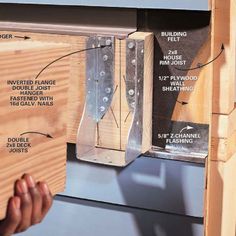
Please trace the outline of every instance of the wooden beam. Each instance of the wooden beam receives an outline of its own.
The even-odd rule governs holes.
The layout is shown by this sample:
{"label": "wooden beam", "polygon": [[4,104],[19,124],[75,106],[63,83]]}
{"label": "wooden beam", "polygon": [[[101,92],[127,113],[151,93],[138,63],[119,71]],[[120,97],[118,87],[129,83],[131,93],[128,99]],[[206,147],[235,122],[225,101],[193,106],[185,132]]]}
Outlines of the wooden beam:
{"label": "wooden beam", "polygon": [[[4,218],[8,199],[13,195],[14,189],[14,182],[25,173],[29,173],[33,175],[37,181],[47,181],[53,194],[63,191],[65,182],[66,146],[66,113],[68,84],[70,72],[70,61],[66,59],[57,62],[42,73],[38,79],[35,79],[36,75],[47,65],[55,59],[67,54],[70,47],[68,44],[37,41],[14,41],[5,43],[0,41],[0,68],[1,72],[0,85],[0,92],[1,96],[0,103],[0,150],[1,154],[0,179],[0,219]],[[40,83],[45,81],[52,81],[53,85],[48,85],[40,89]],[[33,92],[39,93],[33,96],[23,94],[24,92]],[[21,84],[25,80],[30,81],[31,85]],[[33,97],[35,101],[25,101]]]}
{"label": "wooden beam", "polygon": [[234,109],[229,115],[219,114],[213,114],[212,117],[212,137],[223,138],[229,138],[236,130],[236,104],[234,104]]}
{"label": "wooden beam", "polygon": [[[85,95],[84,96],[85,90],[85,63],[86,65],[85,56],[85,52],[80,52],[82,53],[75,54],[67,58],[70,62],[69,88],[68,95],[67,131],[67,143],[76,143],[76,139],[78,128],[83,111],[83,107]],[[49,34],[26,32],[2,31],[1,34],[9,34],[22,36],[26,35],[30,37],[30,42],[35,42],[35,41],[39,42],[50,43],[64,43],[68,44],[68,50],[64,53],[67,54],[86,48],[85,40],[86,42],[87,37],[83,36],[74,36],[53,34]],[[13,37],[10,42],[12,42],[19,40]],[[2,39],[1,42],[5,42]]]}
{"label": "wooden beam", "polygon": [[214,54],[214,58],[219,54],[222,44],[224,44],[225,49],[221,56],[214,62],[214,78],[213,101],[213,113],[224,114],[230,114],[234,108],[235,91],[236,63],[236,59],[235,55],[236,49],[236,42],[235,38],[236,32],[236,2],[233,0],[222,1],[220,0],[213,0],[213,19],[212,24],[214,43],[213,42]]}
{"label": "wooden beam", "polygon": [[235,236],[236,208],[236,188],[233,180],[236,178],[236,140],[235,117],[235,83],[236,67],[235,69],[236,59],[235,55],[236,49],[236,2],[232,0],[223,1],[219,0],[212,0],[212,47],[214,58],[219,54],[222,44],[224,44],[225,49],[219,58],[214,62],[213,83],[213,110],[211,132],[212,136],[211,141],[211,147],[208,159],[206,186],[205,217],[205,236]]}
{"label": "wooden beam", "polygon": [[236,153],[236,131],[234,131],[234,132],[230,137],[226,138],[218,138],[212,137],[211,140],[211,160],[216,160],[224,162],[228,161],[232,156],[232,155]]}
{"label": "wooden beam", "polygon": [[235,236],[236,208],[236,187],[235,183],[236,175],[236,153],[230,160],[224,163],[217,161],[209,161],[209,173],[207,183],[208,199],[208,203],[206,211],[207,216],[206,221],[205,230],[206,228],[206,236]]}

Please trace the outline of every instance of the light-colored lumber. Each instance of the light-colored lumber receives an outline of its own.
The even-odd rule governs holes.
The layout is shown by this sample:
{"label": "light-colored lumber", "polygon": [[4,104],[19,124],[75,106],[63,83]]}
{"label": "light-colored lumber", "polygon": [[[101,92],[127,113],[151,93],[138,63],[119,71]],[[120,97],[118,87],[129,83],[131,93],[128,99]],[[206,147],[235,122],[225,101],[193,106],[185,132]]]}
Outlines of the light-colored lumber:
{"label": "light-colored lumber", "polygon": [[[35,106],[12,106],[9,101],[10,96],[19,96],[19,91],[12,90],[12,86],[6,82],[10,80],[31,80],[36,81],[35,77],[39,72],[43,68],[49,63],[67,53],[70,47],[64,43],[56,43],[41,41],[14,41],[8,42],[0,42],[0,68],[1,72],[0,83],[0,151],[1,155],[0,176],[0,219],[4,218],[8,199],[13,195],[14,189],[14,184],[17,179],[21,178],[24,173],[32,174],[37,181],[47,181],[53,194],[63,191],[65,182],[66,148],[66,121],[67,99],[68,85],[70,74],[70,60],[64,59],[52,65],[40,75],[37,81],[51,80],[56,80],[56,86],[51,86],[50,90],[44,91],[44,96],[53,96],[53,105],[49,106],[39,106],[37,102]],[[26,132],[40,132],[44,134],[50,134],[52,138],[47,137],[43,135],[32,133],[22,134]],[[20,142],[10,142],[9,138],[22,138]],[[26,144],[27,148],[20,149],[19,145]],[[27,143],[21,141],[28,139]]]}
{"label": "light-colored lumber", "polygon": [[212,1],[214,0],[208,0],[208,4],[210,11],[212,8]]}
{"label": "light-colored lumber", "polygon": [[213,8],[212,33],[214,40],[213,46],[214,50],[214,58],[218,55],[220,51],[221,45],[224,44],[225,49],[223,53],[214,63],[214,72],[213,101],[213,113],[224,114],[230,114],[234,108],[235,89],[236,63],[236,59],[235,55],[236,49],[236,42],[235,38],[236,32],[236,2],[233,0],[221,1],[223,0],[213,0]]}
{"label": "light-colored lumber", "polygon": [[236,130],[236,104],[234,104],[234,109],[231,113],[227,115],[221,114],[213,114],[212,119],[212,137],[225,138],[227,138],[231,136]]}
{"label": "light-colored lumber", "polygon": [[[68,102],[67,125],[67,143],[76,143],[76,138],[77,132],[81,117],[82,117],[83,107],[85,99],[85,68],[86,62],[85,58],[86,52],[82,52],[72,55],[67,58],[70,62],[70,77],[68,97]],[[31,39],[28,41],[32,42],[54,43],[64,43],[68,44],[68,48],[65,54],[68,54],[76,51],[81,50],[86,48],[86,42],[87,36],[74,36],[54,34],[49,34],[26,32],[2,31],[1,34],[9,34],[21,36],[28,35]],[[13,37],[9,42],[20,41]],[[0,40],[0,42],[5,42],[4,40]]]}
{"label": "light-colored lumber", "polygon": [[219,114],[213,114],[212,117],[212,128],[211,149],[211,153],[212,151],[211,159],[225,162],[229,160],[230,156],[231,158],[234,153],[236,153],[236,110],[234,107],[234,109],[229,115]]}
{"label": "light-colored lumber", "polygon": [[205,236],[235,236],[236,216],[236,189],[235,185],[236,173],[236,142],[235,119],[235,92],[236,59],[235,55],[236,51],[236,2],[232,0],[223,1],[219,0],[212,0],[212,48],[215,58],[219,53],[220,48],[223,43],[225,48],[221,56],[214,62],[213,81],[213,101],[211,143],[211,147],[208,159],[207,171],[206,190],[205,213]]}
{"label": "light-colored lumber", "polygon": [[236,209],[236,187],[235,183],[236,175],[236,153],[228,162],[210,161],[209,166],[209,173],[207,183],[208,197],[208,201],[207,216],[205,228],[206,230],[206,236],[235,236]]}
{"label": "light-colored lumber", "polygon": [[[82,116],[83,111],[83,107],[85,100],[85,66],[86,62],[85,57],[85,52],[81,52],[83,53],[76,54],[70,57],[70,74],[69,89],[68,102],[67,125],[67,143],[75,143],[80,120]],[[70,51],[72,52],[84,49],[85,45],[86,37],[70,37],[69,40],[71,47]]]}
{"label": "light-colored lumber", "polygon": [[216,160],[224,162],[228,161],[232,156],[232,155],[236,153],[236,129],[233,134],[227,138],[218,138],[212,137],[211,140],[211,158],[212,160]]}
{"label": "light-colored lumber", "polygon": [[[187,105],[183,105],[179,103],[176,103],[174,111],[172,116],[172,120],[179,121],[184,121],[201,124],[209,124],[211,120],[212,98],[212,92],[210,88],[212,87],[212,83],[213,75],[212,77],[213,63],[206,66],[196,70],[190,70],[187,74],[187,76],[197,76],[198,79],[195,81],[186,81],[184,86],[190,86],[194,87],[194,91],[190,92],[181,91],[178,96],[178,101],[181,101],[189,103]],[[196,56],[192,64],[191,68],[194,68],[200,61],[203,65],[210,61],[212,57],[211,52],[211,37],[209,37]]]}

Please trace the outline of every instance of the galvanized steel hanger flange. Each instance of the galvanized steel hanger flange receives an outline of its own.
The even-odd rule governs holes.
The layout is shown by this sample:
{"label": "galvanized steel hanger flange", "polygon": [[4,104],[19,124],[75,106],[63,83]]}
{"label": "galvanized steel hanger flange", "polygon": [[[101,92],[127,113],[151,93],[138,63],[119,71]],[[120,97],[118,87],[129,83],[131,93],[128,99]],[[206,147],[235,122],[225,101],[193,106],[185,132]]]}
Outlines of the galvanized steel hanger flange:
{"label": "galvanized steel hanger flange", "polygon": [[114,91],[114,37],[90,37],[87,42],[87,48],[96,48],[96,49],[88,51],[86,55],[87,62],[86,67],[86,106],[88,110],[87,114],[93,118],[98,123],[108,110],[111,104]]}

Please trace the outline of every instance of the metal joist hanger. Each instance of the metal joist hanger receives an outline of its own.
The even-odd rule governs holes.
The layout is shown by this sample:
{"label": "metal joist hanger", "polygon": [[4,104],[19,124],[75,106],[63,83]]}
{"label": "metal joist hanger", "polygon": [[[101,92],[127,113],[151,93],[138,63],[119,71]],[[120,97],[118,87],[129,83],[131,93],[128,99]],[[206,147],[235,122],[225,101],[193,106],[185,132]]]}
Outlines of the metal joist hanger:
{"label": "metal joist hanger", "polygon": [[130,128],[126,150],[126,159],[131,161],[138,157],[142,152],[142,147],[143,113],[143,93],[144,71],[144,42],[141,40],[127,39],[126,48],[126,91],[126,96],[130,111],[132,113],[133,119],[132,124]]}
{"label": "metal joist hanger", "polygon": [[96,131],[98,123],[106,113],[111,103],[114,91],[114,37],[94,37],[96,36],[88,38],[87,43],[87,48],[94,48],[96,49],[87,51],[86,58],[86,98],[85,102],[83,115],[80,124],[78,132],[77,141],[77,158],[83,157],[90,151],[94,149],[96,144]]}
{"label": "metal joist hanger", "polygon": [[[106,47],[88,51],[86,58],[87,62],[86,67],[86,99],[83,116],[79,127],[77,139],[77,158],[80,159],[94,162],[112,165],[117,165],[117,162],[112,158],[119,158],[123,160],[120,163],[123,167],[135,159],[142,153],[143,117],[143,97],[144,75],[144,41],[131,39],[126,39],[126,65],[125,88],[126,99],[122,101],[127,102],[129,113],[131,117],[130,127],[128,131],[125,152],[122,149],[113,151],[117,153],[120,151],[120,155],[112,155],[112,146],[108,157],[104,161],[104,153],[102,157],[97,156],[99,148],[103,150],[105,149],[96,146],[97,144],[98,126],[102,119],[111,107],[111,104],[114,97],[115,87],[114,75],[115,41],[113,37],[90,37],[87,41],[87,47],[89,48],[94,47],[95,48],[105,44]],[[112,139],[113,135],[113,130],[109,130]],[[125,112],[121,110],[120,113]],[[103,160],[99,160],[101,157]]]}

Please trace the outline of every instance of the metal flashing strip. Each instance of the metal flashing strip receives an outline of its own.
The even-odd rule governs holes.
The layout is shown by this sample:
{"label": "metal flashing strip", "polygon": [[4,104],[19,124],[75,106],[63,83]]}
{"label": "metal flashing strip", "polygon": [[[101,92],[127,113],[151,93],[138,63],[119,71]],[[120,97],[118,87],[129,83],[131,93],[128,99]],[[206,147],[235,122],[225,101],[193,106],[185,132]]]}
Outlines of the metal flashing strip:
{"label": "metal flashing strip", "polygon": [[144,156],[148,157],[149,158],[155,158],[172,160],[188,162],[194,163],[205,164],[206,160],[206,158],[209,156],[204,154],[188,153],[184,153],[169,151],[161,149],[155,146],[153,146],[152,149],[145,153]]}
{"label": "metal flashing strip", "polygon": [[130,1],[124,0],[81,0],[39,0],[0,0],[0,3],[10,3],[33,4],[39,4],[54,5],[58,5],[85,6],[108,7],[131,8],[139,8],[158,9],[171,9],[194,10],[205,10],[205,11],[210,9],[210,1],[208,0],[152,0],[147,0],[143,1],[139,0],[128,0]]}
{"label": "metal flashing strip", "polygon": [[199,163],[204,163],[208,155],[209,149],[209,124],[198,124],[189,122],[177,121],[172,121],[170,131],[165,134],[159,134],[159,139],[164,140],[166,144],[164,148],[154,146],[146,155],[153,157],[178,160]]}

